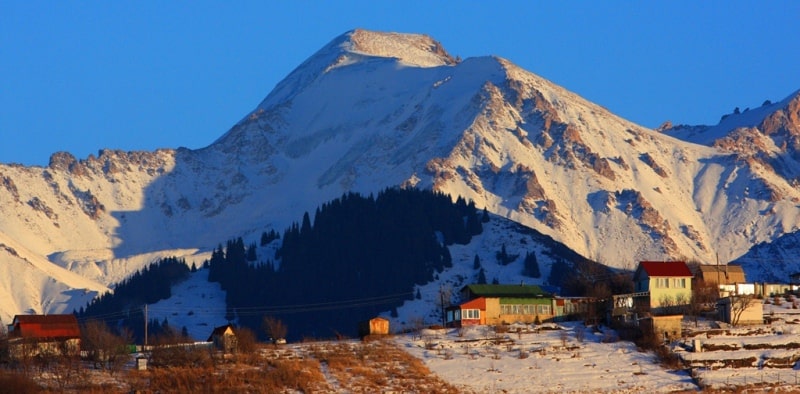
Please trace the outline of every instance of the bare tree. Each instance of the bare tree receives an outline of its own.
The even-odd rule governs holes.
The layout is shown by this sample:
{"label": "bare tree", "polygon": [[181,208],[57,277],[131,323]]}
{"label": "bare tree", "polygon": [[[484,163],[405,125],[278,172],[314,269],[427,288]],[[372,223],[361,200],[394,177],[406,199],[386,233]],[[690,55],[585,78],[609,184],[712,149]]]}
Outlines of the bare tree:
{"label": "bare tree", "polygon": [[413,334],[413,339],[420,339],[422,335],[422,331],[425,327],[425,323],[423,318],[419,316],[412,316],[409,320],[410,327]]}
{"label": "bare tree", "polygon": [[86,350],[88,359],[94,363],[95,368],[99,367],[113,375],[116,372],[120,370],[128,360],[129,356],[129,352],[127,346],[132,340],[132,335],[127,330],[118,335],[112,332],[106,324],[100,321],[89,321],[83,326],[82,333],[82,348]]}
{"label": "bare tree", "polygon": [[265,316],[263,319],[262,327],[264,331],[268,338],[275,343],[281,339],[285,339],[288,331],[287,326],[279,319],[275,318],[271,316]]}
{"label": "bare tree", "polygon": [[705,312],[713,311],[719,298],[719,292],[717,284],[713,282],[707,282],[699,279],[693,284],[692,293],[692,298],[688,309],[696,325],[698,324],[698,317]]}
{"label": "bare tree", "polygon": [[730,297],[731,307],[730,306],[731,314],[731,323],[734,327],[738,325],[741,317],[744,312],[751,304],[756,297],[752,294],[739,294],[741,295],[732,296]]}

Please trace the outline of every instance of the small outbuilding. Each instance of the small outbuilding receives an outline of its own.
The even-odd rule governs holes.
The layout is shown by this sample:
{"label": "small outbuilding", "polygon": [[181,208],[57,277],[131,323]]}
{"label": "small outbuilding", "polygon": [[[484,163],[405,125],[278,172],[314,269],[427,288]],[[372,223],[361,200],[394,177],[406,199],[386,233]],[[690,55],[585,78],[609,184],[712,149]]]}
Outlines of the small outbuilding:
{"label": "small outbuilding", "polygon": [[735,326],[740,325],[752,325],[763,324],[764,320],[763,313],[763,300],[747,295],[737,295],[722,298],[718,301],[717,308],[720,320]]}
{"label": "small outbuilding", "polygon": [[215,348],[225,353],[232,353],[236,351],[238,347],[238,340],[234,328],[230,323],[226,325],[217,327],[215,327],[207,341],[208,342],[212,342]]}
{"label": "small outbuilding", "polygon": [[368,336],[381,335],[389,335],[389,320],[381,317],[376,317],[369,320],[361,322],[359,325],[359,335],[362,339]]}

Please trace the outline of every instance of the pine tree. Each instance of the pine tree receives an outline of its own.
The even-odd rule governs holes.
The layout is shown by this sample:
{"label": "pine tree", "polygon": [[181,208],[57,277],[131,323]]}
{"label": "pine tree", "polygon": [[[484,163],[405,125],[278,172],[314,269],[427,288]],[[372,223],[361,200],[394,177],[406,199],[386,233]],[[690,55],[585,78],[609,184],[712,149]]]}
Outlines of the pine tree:
{"label": "pine tree", "polygon": [[302,223],[300,231],[301,234],[306,236],[310,235],[311,229],[311,224],[309,215],[307,211],[303,214]]}
{"label": "pine tree", "polygon": [[255,262],[257,260],[256,245],[255,243],[251,243],[248,247],[247,249],[246,256],[247,261],[251,262]]}
{"label": "pine tree", "polygon": [[477,283],[480,284],[485,284],[487,283],[485,273],[483,269],[484,268],[481,268],[478,275]]}
{"label": "pine tree", "polygon": [[481,262],[479,256],[476,254],[474,258],[473,270],[474,269],[481,269]]}
{"label": "pine tree", "polygon": [[448,247],[447,246],[443,246],[442,251],[442,265],[445,267],[452,267],[452,257]]}
{"label": "pine tree", "polygon": [[489,214],[487,209],[488,208],[484,207],[481,221],[484,223],[488,223],[490,220]]}
{"label": "pine tree", "polygon": [[540,278],[541,276],[540,268],[538,262],[535,252],[530,252],[526,254],[524,262],[524,267],[523,274],[530,277],[535,278]]}

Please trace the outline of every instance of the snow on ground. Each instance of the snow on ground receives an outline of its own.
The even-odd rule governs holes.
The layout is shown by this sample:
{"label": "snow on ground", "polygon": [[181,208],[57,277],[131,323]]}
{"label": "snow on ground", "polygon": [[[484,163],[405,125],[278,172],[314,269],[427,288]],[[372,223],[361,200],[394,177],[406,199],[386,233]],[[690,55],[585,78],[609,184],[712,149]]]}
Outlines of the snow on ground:
{"label": "snow on ground", "polygon": [[493,327],[478,326],[461,329],[425,330],[418,336],[399,336],[396,340],[407,351],[423,360],[433,372],[466,392],[478,393],[493,392],[516,393],[557,392],[618,392],[622,393],[667,392],[698,389],[692,378],[686,371],[671,371],[660,367],[653,353],[639,351],[633,343],[617,340],[613,331],[592,330],[579,323],[569,322],[561,324],[525,325],[520,324],[508,326],[510,332],[495,334]]}

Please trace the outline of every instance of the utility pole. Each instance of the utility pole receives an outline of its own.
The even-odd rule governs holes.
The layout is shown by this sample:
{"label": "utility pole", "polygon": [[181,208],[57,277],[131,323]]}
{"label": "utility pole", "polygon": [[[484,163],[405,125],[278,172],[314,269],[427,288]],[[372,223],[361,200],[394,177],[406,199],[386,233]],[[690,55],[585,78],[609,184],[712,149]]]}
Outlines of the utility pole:
{"label": "utility pole", "polygon": [[445,305],[444,300],[444,291],[441,285],[440,286],[440,300],[441,304],[442,322],[442,328],[446,327]]}
{"label": "utility pole", "polygon": [[146,348],[148,344],[148,306],[146,303],[144,306],[144,346],[143,351],[147,349]]}

